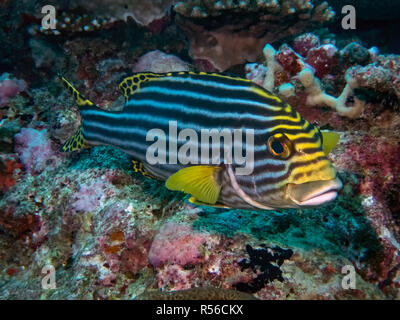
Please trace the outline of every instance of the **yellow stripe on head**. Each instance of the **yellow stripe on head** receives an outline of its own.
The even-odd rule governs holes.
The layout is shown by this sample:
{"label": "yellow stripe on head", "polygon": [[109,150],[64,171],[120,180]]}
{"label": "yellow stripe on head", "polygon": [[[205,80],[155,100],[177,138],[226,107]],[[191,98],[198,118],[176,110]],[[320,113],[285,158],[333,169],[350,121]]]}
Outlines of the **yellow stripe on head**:
{"label": "yellow stripe on head", "polygon": [[320,139],[315,142],[299,143],[295,144],[295,147],[297,151],[300,151],[306,149],[315,149],[320,148],[322,147]]}
{"label": "yellow stripe on head", "polygon": [[289,183],[300,184],[315,181],[330,180],[336,178],[336,172],[334,168],[328,160],[322,160],[316,163],[311,163],[303,167],[295,168],[292,172],[288,180]]}

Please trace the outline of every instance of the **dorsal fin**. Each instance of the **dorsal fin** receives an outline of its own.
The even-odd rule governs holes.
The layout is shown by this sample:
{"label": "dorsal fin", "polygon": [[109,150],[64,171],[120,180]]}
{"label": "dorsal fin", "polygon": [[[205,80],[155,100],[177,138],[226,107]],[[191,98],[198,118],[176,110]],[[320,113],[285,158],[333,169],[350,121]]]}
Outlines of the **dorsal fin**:
{"label": "dorsal fin", "polygon": [[183,71],[176,71],[178,72],[160,73],[146,72],[136,73],[122,80],[119,87],[124,96],[126,101],[139,89],[142,83],[153,80],[165,77],[176,76],[194,75],[201,76],[207,75],[222,78],[234,80],[240,80],[247,83],[252,81],[240,77],[235,75],[228,74],[222,73],[209,72]]}
{"label": "dorsal fin", "polygon": [[119,88],[123,94],[125,98],[126,102],[129,98],[131,96],[140,88],[141,84],[150,80],[153,79],[172,75],[172,73],[164,74],[160,74],[148,72],[145,72],[141,73],[136,73],[133,75],[122,80],[120,84],[119,83]]}
{"label": "dorsal fin", "polygon": [[92,106],[95,104],[91,102],[91,101],[87,99],[82,95],[79,92],[69,81],[62,76],[60,76],[63,83],[66,88],[71,94],[72,95],[74,100],[79,107],[86,106]]}

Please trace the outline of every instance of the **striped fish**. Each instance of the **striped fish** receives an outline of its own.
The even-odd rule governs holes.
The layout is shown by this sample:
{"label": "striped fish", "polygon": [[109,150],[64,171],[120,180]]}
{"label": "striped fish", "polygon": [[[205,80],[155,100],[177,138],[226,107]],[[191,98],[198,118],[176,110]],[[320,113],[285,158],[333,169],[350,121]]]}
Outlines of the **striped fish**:
{"label": "striped fish", "polygon": [[[63,82],[71,92],[80,109],[82,123],[75,135],[65,142],[61,150],[67,152],[98,145],[107,145],[119,148],[133,157],[135,171],[166,181],[166,187],[172,190],[182,191],[191,195],[190,203],[231,208],[254,209],[265,209],[311,207],[319,206],[336,198],[341,183],[332,164],[326,156],[339,139],[336,133],[324,133],[304,119],[289,105],[276,96],[247,79],[215,73],[193,72],[175,72],[166,74],[148,73],[137,73],[123,80],[119,86],[125,97],[126,102],[122,111],[105,111],[86,99],[63,77]],[[202,140],[194,151],[186,139],[178,139],[171,143],[176,134],[189,129],[200,137],[204,130],[252,132],[253,136],[252,144],[243,136],[241,150],[243,155],[252,148],[253,154],[251,174],[236,174],[240,164],[234,161],[228,163],[223,148],[224,137],[205,146]],[[166,160],[164,164],[149,162],[149,151],[155,144],[166,147],[157,149],[153,155]],[[213,147],[220,151],[221,156],[218,164],[211,160]],[[203,145],[209,151],[210,159],[204,159],[200,149]],[[176,152],[185,147],[183,154],[184,161],[176,161]],[[166,134],[149,137],[149,132],[155,131]]]}

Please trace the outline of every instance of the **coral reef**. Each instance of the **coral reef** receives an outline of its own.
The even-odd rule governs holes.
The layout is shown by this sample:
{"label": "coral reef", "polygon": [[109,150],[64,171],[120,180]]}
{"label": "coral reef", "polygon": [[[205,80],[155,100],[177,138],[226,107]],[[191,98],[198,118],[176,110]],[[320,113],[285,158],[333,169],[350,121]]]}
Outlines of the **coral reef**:
{"label": "coral reef", "polygon": [[[360,117],[370,96],[375,97],[375,102],[387,100],[390,104],[395,105],[398,100],[398,56],[392,55],[378,55],[375,48],[367,49],[356,43],[351,43],[340,51],[332,44],[322,44],[319,38],[315,34],[307,33],[294,38],[293,45],[297,52],[286,44],[282,45],[277,52],[269,43],[265,46],[263,52],[265,60],[264,66],[250,64],[246,66],[247,77],[271,91],[278,92],[288,100],[292,105],[297,106],[304,104],[310,106],[328,106],[337,111],[339,115],[351,118],[356,118]],[[329,88],[331,92],[340,90],[340,94],[336,97],[327,93],[325,88]],[[363,92],[369,92],[369,97],[364,96]]]}

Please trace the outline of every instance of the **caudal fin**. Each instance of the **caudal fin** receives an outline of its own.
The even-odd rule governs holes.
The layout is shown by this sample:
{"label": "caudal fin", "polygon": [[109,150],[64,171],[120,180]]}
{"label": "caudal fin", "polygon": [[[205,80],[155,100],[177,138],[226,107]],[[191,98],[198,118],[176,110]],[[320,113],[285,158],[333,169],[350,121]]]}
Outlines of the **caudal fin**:
{"label": "caudal fin", "polygon": [[[63,152],[69,152],[78,150],[91,147],[91,144],[84,138],[82,125],[79,127],[72,137],[71,137],[61,146],[60,151]],[[72,95],[75,102],[80,108],[85,106],[90,107],[96,107],[94,103],[87,99],[83,97],[75,87],[66,79],[60,75],[60,77],[64,85]]]}

